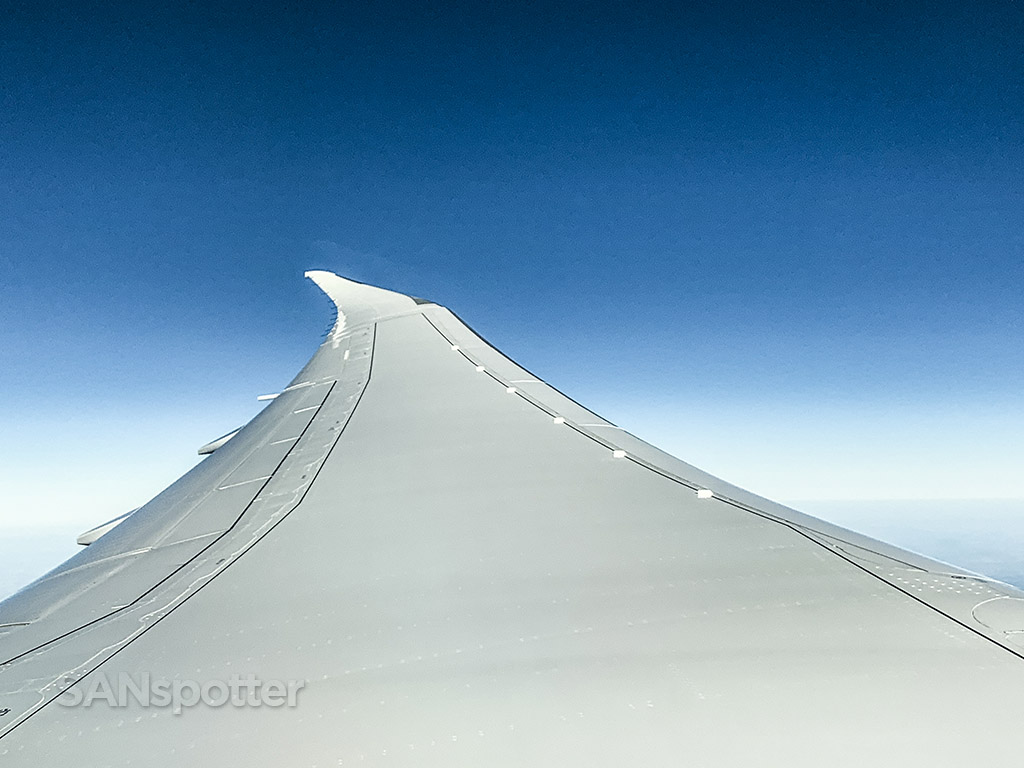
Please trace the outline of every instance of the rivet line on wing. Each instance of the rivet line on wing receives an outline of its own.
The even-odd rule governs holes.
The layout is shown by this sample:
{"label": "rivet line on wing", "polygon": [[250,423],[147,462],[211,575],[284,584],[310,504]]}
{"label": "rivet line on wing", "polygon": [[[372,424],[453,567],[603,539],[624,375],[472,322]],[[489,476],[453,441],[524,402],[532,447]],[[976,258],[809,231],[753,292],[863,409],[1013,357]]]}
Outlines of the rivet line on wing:
{"label": "rivet line on wing", "polygon": [[[682,477],[671,471],[640,457],[626,454],[623,450],[580,425],[567,422],[543,404],[518,390],[517,395],[554,418],[555,423],[565,424],[580,434],[618,453],[622,453],[622,457],[669,480],[696,492],[698,498],[703,500],[712,499],[786,527],[804,538],[834,554],[851,565],[951,620],[965,629],[991,642],[1018,658],[1024,658],[1024,655],[961,619],[922,599],[885,576],[864,566],[838,548],[829,546],[799,523],[699,485]],[[433,322],[424,314],[429,324],[453,347],[458,346]],[[510,382],[506,382],[488,372],[490,377],[507,388],[512,386]],[[461,354],[476,365],[480,365],[459,348]]]}
{"label": "rivet line on wing", "polygon": [[[424,318],[431,326],[449,345],[451,351],[458,352],[464,360],[473,365],[476,372],[484,373],[497,383],[505,388],[507,394],[518,396],[538,409],[552,417],[554,424],[561,425],[566,424],[582,435],[603,446],[612,452],[612,458],[628,458],[636,463],[647,465],[643,461],[631,456],[623,449],[611,442],[585,429],[578,425],[567,422],[566,418],[549,408],[543,403],[530,396],[519,388],[515,384],[533,383],[537,379],[518,379],[510,381],[504,380],[486,368],[482,362],[468,353],[460,345],[456,343],[424,314]],[[682,481],[694,490],[701,490],[684,481]]]}

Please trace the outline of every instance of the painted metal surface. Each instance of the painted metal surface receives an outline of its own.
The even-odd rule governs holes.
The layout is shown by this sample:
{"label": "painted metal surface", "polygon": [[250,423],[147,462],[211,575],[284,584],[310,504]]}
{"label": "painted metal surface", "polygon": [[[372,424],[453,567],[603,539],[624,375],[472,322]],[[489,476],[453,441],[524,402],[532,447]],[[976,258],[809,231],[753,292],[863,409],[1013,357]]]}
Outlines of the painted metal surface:
{"label": "painted metal surface", "polygon": [[[56,571],[0,606],[0,758],[4,765],[466,765],[955,765],[997,761],[1014,765],[1024,748],[1013,701],[1024,687],[1024,595],[1010,587],[843,530],[750,494],[663,453],[588,411],[500,354],[445,308],[319,272],[310,274],[339,306],[338,321],[311,362],[265,411],[178,483]],[[59,696],[94,679],[142,672],[155,677],[211,681],[249,674],[304,683],[295,707],[200,706],[178,714],[161,707],[63,707]]]}

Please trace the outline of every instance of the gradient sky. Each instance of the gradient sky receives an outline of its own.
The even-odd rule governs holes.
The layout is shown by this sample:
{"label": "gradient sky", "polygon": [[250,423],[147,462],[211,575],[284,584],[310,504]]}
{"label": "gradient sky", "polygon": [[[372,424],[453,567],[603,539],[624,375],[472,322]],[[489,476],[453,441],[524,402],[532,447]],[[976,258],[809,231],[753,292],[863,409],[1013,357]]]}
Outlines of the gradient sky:
{"label": "gradient sky", "polygon": [[834,3],[721,5],[716,9],[624,4],[329,4],[273,9],[205,3],[54,6],[32,2],[6,13],[0,39],[0,524],[95,524],[146,501],[196,461],[195,448],[252,417],[259,393],[278,391],[313,352],[330,318],[330,305],[301,274],[318,267],[444,303],[525,366],[608,418],[681,457],[752,490],[779,499],[1024,498],[1024,350],[1021,343],[1024,278],[1024,9],[1012,3]]}

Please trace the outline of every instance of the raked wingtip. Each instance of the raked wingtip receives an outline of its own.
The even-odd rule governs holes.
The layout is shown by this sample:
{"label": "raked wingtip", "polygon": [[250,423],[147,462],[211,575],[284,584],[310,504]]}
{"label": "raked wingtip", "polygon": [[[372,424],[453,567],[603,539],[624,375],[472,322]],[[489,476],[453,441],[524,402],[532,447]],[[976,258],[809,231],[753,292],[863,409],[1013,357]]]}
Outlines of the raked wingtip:
{"label": "raked wingtip", "polygon": [[369,285],[348,279],[326,270],[308,270],[303,275],[314,282],[331,300],[335,304],[338,311],[338,322],[334,330],[335,334],[342,332],[345,328],[352,328],[358,325],[412,312],[417,310],[417,302],[407,295]]}

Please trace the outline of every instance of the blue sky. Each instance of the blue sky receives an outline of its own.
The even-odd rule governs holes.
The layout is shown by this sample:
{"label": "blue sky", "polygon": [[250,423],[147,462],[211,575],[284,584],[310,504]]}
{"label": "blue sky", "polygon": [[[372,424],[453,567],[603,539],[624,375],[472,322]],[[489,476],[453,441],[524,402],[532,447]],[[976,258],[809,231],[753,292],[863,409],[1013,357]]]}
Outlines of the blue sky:
{"label": "blue sky", "polygon": [[1024,197],[1024,15],[1012,3],[901,5],[887,9],[858,3],[721,5],[716,9],[540,3],[496,10],[472,4],[309,4],[289,9],[200,4],[64,7],[29,4],[11,14],[0,41],[0,523],[91,525],[144,502],[196,461],[195,447],[251,418],[257,394],[279,389],[311,354],[329,320],[329,305],[301,273],[319,267],[445,303],[515,359],[607,417],[683,458],[755,491],[778,499],[1024,498],[1024,351],[1021,344]]}

